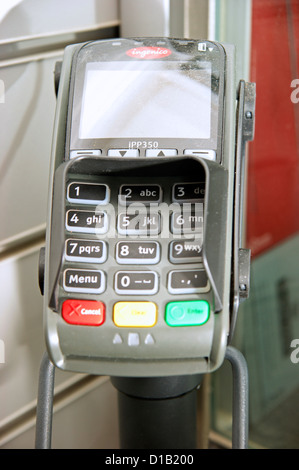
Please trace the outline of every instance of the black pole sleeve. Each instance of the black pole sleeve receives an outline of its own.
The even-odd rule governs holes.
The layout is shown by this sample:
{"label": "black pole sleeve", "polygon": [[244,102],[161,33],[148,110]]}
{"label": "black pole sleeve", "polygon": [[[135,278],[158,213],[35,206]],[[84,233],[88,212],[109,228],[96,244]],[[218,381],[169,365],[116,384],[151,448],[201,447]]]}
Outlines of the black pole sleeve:
{"label": "black pole sleeve", "polygon": [[197,390],[202,378],[198,376],[155,378],[111,378],[112,383],[118,390],[120,445],[122,449],[195,449],[197,440],[196,425],[196,414]]}

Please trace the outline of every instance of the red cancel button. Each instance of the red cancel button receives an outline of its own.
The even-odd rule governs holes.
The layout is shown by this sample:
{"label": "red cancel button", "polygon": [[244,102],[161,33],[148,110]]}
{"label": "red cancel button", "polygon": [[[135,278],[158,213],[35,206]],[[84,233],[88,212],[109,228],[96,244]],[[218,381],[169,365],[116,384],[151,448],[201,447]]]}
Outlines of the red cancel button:
{"label": "red cancel button", "polygon": [[92,301],[73,299],[65,300],[62,306],[62,316],[66,322],[71,324],[78,325],[95,326],[99,326],[103,324],[105,320],[105,304],[101,302],[97,301]]}

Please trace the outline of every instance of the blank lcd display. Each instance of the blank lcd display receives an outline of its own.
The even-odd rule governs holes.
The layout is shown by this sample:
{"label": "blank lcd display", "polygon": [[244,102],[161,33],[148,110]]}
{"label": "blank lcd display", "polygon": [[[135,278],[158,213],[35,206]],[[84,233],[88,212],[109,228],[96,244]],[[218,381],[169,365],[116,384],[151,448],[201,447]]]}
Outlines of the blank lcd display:
{"label": "blank lcd display", "polygon": [[211,138],[212,93],[211,88],[211,64],[207,62],[181,62],[167,61],[166,65],[139,64],[135,62],[120,62],[102,63],[94,62],[86,64],[81,110],[79,132],[79,139],[126,138],[184,138],[207,139]]}

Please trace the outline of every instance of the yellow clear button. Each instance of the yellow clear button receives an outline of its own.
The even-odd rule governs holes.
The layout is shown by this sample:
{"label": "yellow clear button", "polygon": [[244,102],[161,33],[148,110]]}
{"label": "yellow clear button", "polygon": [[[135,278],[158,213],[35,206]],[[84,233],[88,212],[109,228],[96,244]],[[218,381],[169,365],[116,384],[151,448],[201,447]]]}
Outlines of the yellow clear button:
{"label": "yellow clear button", "polygon": [[113,316],[113,320],[116,326],[121,327],[151,327],[155,325],[157,320],[157,307],[154,302],[140,301],[142,302],[137,301],[127,302],[118,302],[114,305]]}

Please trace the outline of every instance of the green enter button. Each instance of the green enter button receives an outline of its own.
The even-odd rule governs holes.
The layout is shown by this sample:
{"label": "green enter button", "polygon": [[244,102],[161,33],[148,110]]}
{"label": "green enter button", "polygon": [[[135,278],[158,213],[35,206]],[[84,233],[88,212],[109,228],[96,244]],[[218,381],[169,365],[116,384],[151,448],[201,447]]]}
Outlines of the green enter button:
{"label": "green enter button", "polygon": [[171,302],[166,305],[165,319],[167,324],[170,326],[192,326],[201,325],[208,321],[209,315],[209,303],[204,300],[194,300],[192,301],[183,301]]}

